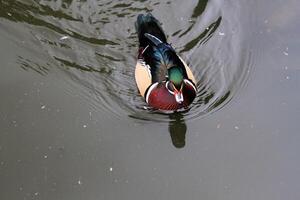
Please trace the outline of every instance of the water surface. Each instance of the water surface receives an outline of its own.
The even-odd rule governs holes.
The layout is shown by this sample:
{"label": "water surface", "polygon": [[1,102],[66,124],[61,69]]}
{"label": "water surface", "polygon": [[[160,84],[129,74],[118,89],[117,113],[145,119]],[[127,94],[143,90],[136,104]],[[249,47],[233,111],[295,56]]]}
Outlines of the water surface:
{"label": "water surface", "polygon": [[[299,70],[299,19],[300,4],[296,0],[280,1],[225,1],[221,0],[177,1],[114,1],[20,0],[16,1],[4,0],[0,2],[0,92],[1,96],[0,115],[0,199],[179,199],[271,199],[300,199],[299,185],[300,160],[298,155],[300,140],[299,134],[300,96],[297,91],[300,85]],[[188,112],[165,114],[149,109],[138,93],[133,77],[137,53],[137,36],[134,29],[134,23],[138,14],[150,12],[160,20],[170,42],[190,66],[195,75],[199,92]]]}

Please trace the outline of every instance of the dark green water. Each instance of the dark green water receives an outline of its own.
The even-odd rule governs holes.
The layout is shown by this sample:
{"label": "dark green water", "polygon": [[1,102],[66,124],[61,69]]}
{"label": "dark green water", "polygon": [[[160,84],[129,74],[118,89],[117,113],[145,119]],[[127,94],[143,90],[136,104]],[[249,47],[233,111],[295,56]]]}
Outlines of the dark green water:
{"label": "dark green water", "polygon": [[[28,0],[1,0],[0,8],[0,200],[26,199],[73,200],[81,199],[94,200],[122,199],[223,200],[296,200],[300,199],[300,155],[300,96],[298,91],[300,84],[300,21],[300,3],[296,0],[236,1],[230,0],[164,1]],[[195,74],[199,94],[187,113],[163,114],[149,110],[138,93],[134,80],[134,70],[137,52],[137,36],[134,29],[134,23],[138,14],[150,12],[161,21],[170,42],[191,67]]]}

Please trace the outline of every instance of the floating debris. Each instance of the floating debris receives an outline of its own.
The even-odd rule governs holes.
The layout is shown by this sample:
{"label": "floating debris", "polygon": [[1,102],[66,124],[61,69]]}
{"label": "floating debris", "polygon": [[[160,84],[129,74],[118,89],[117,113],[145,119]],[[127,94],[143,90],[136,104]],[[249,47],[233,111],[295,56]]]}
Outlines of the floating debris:
{"label": "floating debris", "polygon": [[110,166],[109,171],[112,172],[113,170],[112,166],[111,168]]}
{"label": "floating debris", "polygon": [[60,41],[65,40],[71,38],[68,36],[63,36],[58,40],[62,40]]}
{"label": "floating debris", "polygon": [[239,127],[237,126],[233,127],[237,130],[239,130]]}
{"label": "floating debris", "polygon": [[283,54],[287,56],[288,56],[288,52],[289,48],[287,47],[286,47],[284,52],[283,50]]}
{"label": "floating debris", "polygon": [[46,107],[47,106],[43,105],[42,104],[41,109],[45,109]]}
{"label": "floating debris", "polygon": [[87,125],[83,125],[83,128],[87,128]]}
{"label": "floating debris", "polygon": [[226,34],[223,32],[219,32],[220,37],[221,36],[224,36]]}

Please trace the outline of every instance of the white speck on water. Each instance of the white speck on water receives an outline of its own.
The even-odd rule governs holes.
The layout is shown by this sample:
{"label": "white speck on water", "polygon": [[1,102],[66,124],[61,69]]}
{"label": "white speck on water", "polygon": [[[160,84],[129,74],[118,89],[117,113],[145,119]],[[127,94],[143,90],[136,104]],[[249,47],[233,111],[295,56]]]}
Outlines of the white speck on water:
{"label": "white speck on water", "polygon": [[207,27],[206,30],[209,30],[209,27]]}
{"label": "white speck on water", "polygon": [[8,16],[12,16],[12,14],[11,13],[7,13]]}
{"label": "white speck on water", "polygon": [[79,179],[77,183],[79,184],[77,185],[82,185],[82,181]]}
{"label": "white speck on water", "polygon": [[17,127],[18,126],[17,121],[13,120],[12,123],[13,121],[14,127]]}
{"label": "white speck on water", "polygon": [[48,157],[48,155],[44,155],[44,158],[47,159]]}
{"label": "white speck on water", "polygon": [[112,172],[113,170],[112,166],[111,168],[110,166],[109,171]]}
{"label": "white speck on water", "polygon": [[83,128],[87,128],[87,125],[83,125]]}
{"label": "white speck on water", "polygon": [[34,193],[35,197],[36,196],[40,194],[37,192]]}
{"label": "white speck on water", "polygon": [[290,78],[290,76],[286,76],[286,79],[289,80]]}
{"label": "white speck on water", "polygon": [[221,36],[224,36],[226,34],[223,32],[219,32],[220,37]]}
{"label": "white speck on water", "polygon": [[239,127],[237,126],[233,127],[237,130],[239,130]]}
{"label": "white speck on water", "polygon": [[62,40],[60,41],[65,40],[71,38],[68,36],[63,36],[58,40]]}
{"label": "white speck on water", "polygon": [[290,55],[287,53],[289,52],[284,51],[283,54],[286,56]]}
{"label": "white speck on water", "polygon": [[288,70],[288,67],[286,66],[283,68],[286,70]]}
{"label": "white speck on water", "polygon": [[42,104],[41,109],[45,109],[46,107],[47,106],[43,105]]}

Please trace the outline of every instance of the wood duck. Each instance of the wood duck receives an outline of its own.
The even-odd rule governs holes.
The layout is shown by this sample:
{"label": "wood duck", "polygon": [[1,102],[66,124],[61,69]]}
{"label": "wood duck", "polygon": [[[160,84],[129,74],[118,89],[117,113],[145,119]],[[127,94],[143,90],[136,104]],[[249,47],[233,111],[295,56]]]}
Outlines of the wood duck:
{"label": "wood duck", "polygon": [[196,82],[191,70],[187,65],[177,54],[170,44],[167,43],[166,35],[164,33],[160,25],[159,21],[150,14],[145,15],[139,14],[135,25],[139,40],[139,47],[138,58],[135,70],[135,80],[140,93],[151,107],[161,110],[171,110],[186,109],[192,102],[195,98],[197,90],[195,83]]}

